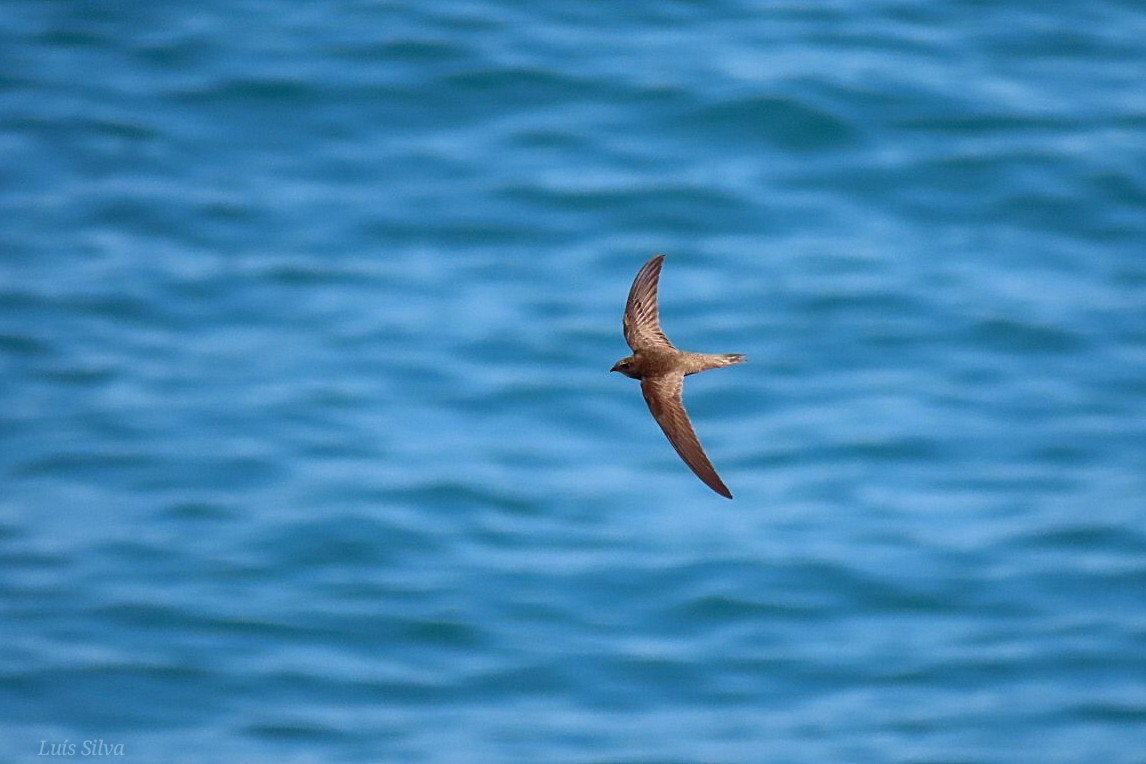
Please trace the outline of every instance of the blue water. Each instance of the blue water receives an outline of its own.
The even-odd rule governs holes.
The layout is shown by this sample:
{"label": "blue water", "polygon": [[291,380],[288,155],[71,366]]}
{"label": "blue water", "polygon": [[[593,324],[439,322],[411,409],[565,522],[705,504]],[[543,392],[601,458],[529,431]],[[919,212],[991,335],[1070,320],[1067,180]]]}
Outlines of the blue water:
{"label": "blue water", "polygon": [[[663,764],[710,762],[1146,763],[1146,10],[1125,2],[570,3],[13,0],[0,18],[0,761],[85,758],[139,762],[521,762]],[[682,465],[649,416],[635,383],[607,370],[624,353],[620,308],[637,268],[656,251],[668,253],[661,289],[664,329],[682,348],[748,354],[750,363],[689,378],[685,397],[704,444],[736,500],[714,495]]]}

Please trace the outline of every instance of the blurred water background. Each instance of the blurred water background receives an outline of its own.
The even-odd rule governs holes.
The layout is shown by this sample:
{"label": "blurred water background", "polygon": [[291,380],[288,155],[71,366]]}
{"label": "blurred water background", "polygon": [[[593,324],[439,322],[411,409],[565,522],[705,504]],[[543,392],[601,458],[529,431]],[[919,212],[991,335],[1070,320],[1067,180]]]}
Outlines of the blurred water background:
{"label": "blurred water background", "polygon": [[[1135,2],[750,2],[741,0],[586,3],[203,0],[193,3],[11,0],[0,22],[0,761],[105,755],[135,762],[932,762],[1146,762],[1146,8]],[[626,350],[619,315],[635,270],[655,251],[668,253],[661,289],[664,328],[682,348],[749,354],[749,364],[691,377],[685,396],[703,442],[737,499],[724,501],[687,472],[648,415],[635,382],[606,372]]]}

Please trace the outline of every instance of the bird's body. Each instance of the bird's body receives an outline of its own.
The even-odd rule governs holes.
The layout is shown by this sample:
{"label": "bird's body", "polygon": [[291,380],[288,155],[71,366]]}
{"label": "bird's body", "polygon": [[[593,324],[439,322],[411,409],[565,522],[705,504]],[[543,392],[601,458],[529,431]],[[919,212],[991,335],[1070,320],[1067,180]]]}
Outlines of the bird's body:
{"label": "bird's body", "polygon": [[684,351],[675,347],[664,334],[660,326],[658,304],[658,286],[664,255],[655,255],[642,267],[635,278],[627,300],[623,322],[624,336],[634,353],[618,361],[611,370],[641,381],[642,392],[652,414],[679,455],[701,480],[718,493],[731,499],[732,495],[715,470],[703,449],[683,405],[682,394],[684,376],[714,368],[741,363],[746,359],[743,354],[715,354]]}

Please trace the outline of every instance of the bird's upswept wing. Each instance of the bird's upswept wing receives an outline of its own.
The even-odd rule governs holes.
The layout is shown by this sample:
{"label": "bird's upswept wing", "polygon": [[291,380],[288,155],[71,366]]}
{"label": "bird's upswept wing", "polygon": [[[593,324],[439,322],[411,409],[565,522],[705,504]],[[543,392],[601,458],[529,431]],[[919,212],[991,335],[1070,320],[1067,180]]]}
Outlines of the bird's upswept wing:
{"label": "bird's upswept wing", "polygon": [[673,347],[671,343],[664,334],[660,326],[658,306],[658,286],[664,255],[659,253],[645,263],[636,276],[631,287],[626,304],[623,320],[623,329],[626,342],[635,351],[659,345]]}

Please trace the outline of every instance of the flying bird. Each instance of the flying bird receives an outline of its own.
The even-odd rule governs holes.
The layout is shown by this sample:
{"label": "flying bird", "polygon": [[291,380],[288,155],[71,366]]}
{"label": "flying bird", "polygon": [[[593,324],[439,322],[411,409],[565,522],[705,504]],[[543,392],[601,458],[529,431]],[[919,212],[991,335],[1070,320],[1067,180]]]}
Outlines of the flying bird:
{"label": "flying bird", "polygon": [[628,296],[623,318],[624,338],[634,353],[617,361],[611,370],[641,381],[641,390],[651,413],[680,457],[705,484],[724,497],[731,499],[732,495],[720,478],[700,443],[682,401],[683,376],[715,368],[745,362],[744,354],[714,354],[685,351],[676,348],[665,335],[660,326],[658,304],[658,286],[664,255],[659,253],[645,263],[635,277]]}

